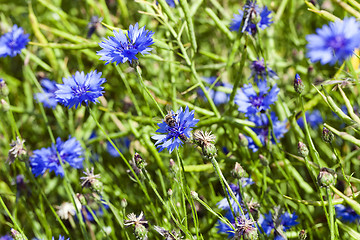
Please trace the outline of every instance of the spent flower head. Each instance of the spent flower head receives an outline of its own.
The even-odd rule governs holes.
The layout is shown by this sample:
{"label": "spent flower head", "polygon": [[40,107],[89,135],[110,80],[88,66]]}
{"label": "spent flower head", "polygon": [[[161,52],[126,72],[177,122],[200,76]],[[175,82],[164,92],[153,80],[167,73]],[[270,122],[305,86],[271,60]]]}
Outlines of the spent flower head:
{"label": "spent flower head", "polygon": [[215,157],[217,152],[217,150],[214,144],[214,142],[216,139],[215,135],[211,134],[211,132],[204,132],[201,130],[196,130],[193,134],[193,141],[200,147],[201,147],[203,155],[208,158]]}
{"label": "spent flower head", "polygon": [[154,226],[154,230],[160,234],[161,236],[165,237],[165,240],[180,240],[184,238],[176,231],[174,230],[171,231],[167,230],[164,228],[158,226]]}
{"label": "spent flower head", "polygon": [[257,229],[255,226],[255,221],[252,220],[244,216],[240,216],[242,217],[238,217],[238,221],[235,224],[235,235],[234,239],[254,240],[258,239],[258,236]]}
{"label": "spent flower head", "polygon": [[99,44],[102,50],[98,51],[97,55],[101,56],[100,60],[106,61],[105,65],[109,63],[117,62],[115,64],[124,63],[127,61],[131,64],[133,60],[137,60],[139,59],[135,56],[139,53],[143,55],[146,54],[151,54],[148,52],[153,49],[148,47],[154,43],[152,37],[154,33],[151,31],[145,30],[145,27],[139,28],[138,22],[134,26],[130,25],[126,36],[120,29],[119,31],[113,30],[114,37],[110,36],[110,37]]}
{"label": "spent flower head", "polygon": [[337,176],[336,172],[332,169],[323,167],[322,169],[321,167],[319,174],[317,178],[317,181],[320,187],[328,187],[331,185],[335,185],[335,184],[337,180]]}
{"label": "spent flower head", "polygon": [[354,50],[360,46],[360,23],[353,17],[349,18],[345,18],[344,20],[339,20],[334,22],[330,22],[328,25],[324,25],[321,29],[317,29],[315,34],[311,34],[306,36],[306,40],[308,41],[307,49],[308,49],[307,55],[313,63],[319,61],[322,65],[327,64],[333,65],[337,62],[341,63],[351,56],[352,56]]}
{"label": "spent flower head", "polygon": [[57,154],[58,153],[63,163],[63,164],[68,163],[72,167],[78,169],[83,168],[83,160],[84,160],[81,156],[83,153],[83,149],[79,141],[76,140],[76,138],[70,138],[64,142],[58,137],[56,140],[56,144],[52,144],[52,146],[47,148],[43,148],[39,150],[35,150],[30,158],[30,165],[33,173],[36,177],[44,174],[46,170],[54,171],[56,175],[64,176],[64,170],[61,165],[59,158]]}
{"label": "spent flower head", "polygon": [[0,37],[0,57],[5,57],[7,56],[14,57],[19,54],[20,54],[22,49],[24,49],[30,40],[29,39],[29,34],[24,34],[24,30],[16,25],[13,25],[12,29],[11,30]]}
{"label": "spent flower head", "polygon": [[184,111],[181,107],[176,113],[173,111],[169,112],[165,118],[162,123],[158,123],[159,128],[156,132],[161,134],[157,135],[153,135],[151,139],[157,140],[155,144],[160,152],[166,148],[171,153],[175,149],[182,145],[187,139],[191,137],[192,128],[196,126],[196,125],[199,120],[194,118],[194,109],[190,112],[187,106]]}
{"label": "spent flower head", "polygon": [[57,84],[58,90],[55,92],[56,98],[60,103],[69,108],[73,107],[74,105],[76,109],[79,105],[84,104],[88,105],[89,102],[99,102],[98,97],[102,96],[104,87],[100,85],[107,81],[105,78],[101,78],[102,72],[97,73],[97,69],[85,75],[84,72],[77,71],[74,75],[68,78],[63,78],[64,84]]}
{"label": "spent flower head", "polygon": [[87,188],[93,187],[99,184],[97,183],[100,182],[98,178],[102,177],[99,175],[101,174],[94,174],[94,168],[92,167],[91,169],[87,168],[86,167],[86,171],[82,172],[85,174],[85,177],[81,177],[80,179],[82,180],[81,186]]}
{"label": "spent flower head", "polygon": [[[68,202],[63,202],[60,206],[56,206],[57,212],[56,212],[58,216],[62,219],[67,220],[73,216],[75,216],[76,212],[75,206],[72,203]],[[80,209],[81,209],[81,205],[80,201],[76,198],[74,198],[76,205],[77,208]]]}
{"label": "spent flower head", "polygon": [[25,140],[23,139],[21,139],[17,136],[16,140],[14,141],[10,144],[11,148],[8,153],[7,163],[10,164],[12,164],[15,160],[16,158],[21,157],[27,154],[27,153],[24,146]]}

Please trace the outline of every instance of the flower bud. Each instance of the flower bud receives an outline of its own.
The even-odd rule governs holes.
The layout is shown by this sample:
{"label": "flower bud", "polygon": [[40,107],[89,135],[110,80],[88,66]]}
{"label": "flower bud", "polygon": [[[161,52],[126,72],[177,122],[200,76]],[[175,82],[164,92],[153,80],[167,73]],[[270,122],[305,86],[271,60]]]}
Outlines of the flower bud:
{"label": "flower bud", "polygon": [[92,184],[91,187],[91,189],[95,191],[100,194],[102,193],[103,189],[103,183],[97,179],[95,179]]}
{"label": "flower bud", "polygon": [[318,183],[320,187],[330,187],[328,186],[333,185],[336,183],[337,175],[334,170],[327,168],[323,167],[325,168],[321,168],[320,172],[317,178]]}
{"label": "flower bud", "polygon": [[[76,196],[80,203],[82,205],[86,206],[87,205],[87,201],[84,195],[79,193],[77,193]],[[79,210],[81,207],[82,206],[78,206]]]}
{"label": "flower bud", "polygon": [[11,231],[12,237],[13,235],[14,240],[25,240],[26,238],[25,236],[16,230],[12,228]]}
{"label": "flower bud", "polygon": [[2,79],[0,79],[0,96],[4,97],[8,96],[9,92],[9,90],[4,80]]}
{"label": "flower bud", "polygon": [[305,158],[306,157],[308,156],[309,152],[308,148],[307,148],[306,144],[305,144],[301,142],[299,142],[298,145],[298,151],[299,155],[300,155]]}
{"label": "flower bud", "polygon": [[322,133],[322,138],[325,142],[330,143],[333,141],[334,137],[334,135],[328,128],[324,127]]}
{"label": "flower bud", "polygon": [[10,110],[10,105],[3,99],[0,100],[1,106],[3,111],[6,112]]}
{"label": "flower bud", "polygon": [[300,77],[299,74],[296,74],[294,80],[294,88],[297,93],[300,94],[302,93],[305,87],[305,86]]}
{"label": "flower bud", "polygon": [[244,232],[243,237],[244,240],[257,240],[258,238],[258,233],[256,228],[252,227],[248,229]]}
{"label": "flower bud", "polygon": [[269,162],[267,158],[261,154],[259,154],[260,163],[264,166],[267,167],[269,164]]}
{"label": "flower bud", "polygon": [[245,177],[246,172],[245,171],[242,167],[238,162],[236,162],[234,168],[231,172],[233,177],[237,179],[241,179],[241,178]]}
{"label": "flower bud", "polygon": [[172,196],[173,194],[173,190],[170,188],[167,193],[168,193],[169,196]]}
{"label": "flower bud", "polygon": [[239,133],[238,137],[240,142],[240,145],[246,147],[248,146],[248,140],[244,134],[240,133]]}
{"label": "flower bud", "polygon": [[124,197],[121,201],[121,206],[122,208],[126,208],[128,204],[126,199]]}
{"label": "flower bud", "polygon": [[303,229],[302,229],[299,234],[299,240],[305,240],[307,237],[306,231]]}
{"label": "flower bud", "polygon": [[190,192],[191,196],[195,199],[198,199],[198,193],[194,191],[192,191]]}

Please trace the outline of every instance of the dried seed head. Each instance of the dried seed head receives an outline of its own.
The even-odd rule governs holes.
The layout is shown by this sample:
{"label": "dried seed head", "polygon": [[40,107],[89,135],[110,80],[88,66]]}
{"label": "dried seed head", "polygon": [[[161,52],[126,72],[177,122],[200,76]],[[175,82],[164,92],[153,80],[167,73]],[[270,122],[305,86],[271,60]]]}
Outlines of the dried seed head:
{"label": "dried seed head", "polygon": [[97,179],[101,177],[100,174],[94,174],[94,168],[92,167],[91,169],[87,168],[85,172],[83,172],[85,175],[85,177],[81,177],[80,179],[82,180],[81,186],[87,188],[91,188],[97,192],[101,193],[102,191],[103,186],[102,182]]}
{"label": "dried seed head", "polygon": [[184,238],[177,232],[175,230],[169,231],[163,228],[158,226],[154,226],[154,230],[158,232],[161,236],[165,237],[165,240],[180,240]]}
{"label": "dried seed head", "polygon": [[303,229],[299,232],[299,240],[305,240],[307,237],[306,231]]}
{"label": "dried seed head", "polygon": [[238,221],[235,225],[235,239],[241,239],[243,236],[243,239],[250,240],[254,240],[258,239],[258,235],[257,230],[254,226],[255,222],[250,219],[249,219],[244,216],[240,216],[242,217],[238,217]]}
{"label": "dried seed head", "polygon": [[23,139],[21,140],[18,136],[16,140],[17,141],[11,141],[13,142],[9,145],[12,147],[9,151],[8,154],[7,162],[8,164],[12,164],[15,160],[16,158],[20,157],[25,156],[27,152],[26,151],[24,147],[24,144],[25,140]]}
{"label": "dried seed head", "polygon": [[215,157],[217,154],[217,150],[214,144],[214,142],[216,139],[216,137],[210,132],[203,132],[202,130],[198,130],[193,133],[193,140],[197,145],[201,147],[202,151],[204,156],[210,158]]}
{"label": "dried seed head", "polygon": [[128,220],[125,220],[124,225],[127,226],[136,225],[134,226],[139,225],[147,225],[149,221],[143,220],[143,213],[142,211],[138,217],[135,217],[137,216],[133,213],[131,213],[127,215]]}

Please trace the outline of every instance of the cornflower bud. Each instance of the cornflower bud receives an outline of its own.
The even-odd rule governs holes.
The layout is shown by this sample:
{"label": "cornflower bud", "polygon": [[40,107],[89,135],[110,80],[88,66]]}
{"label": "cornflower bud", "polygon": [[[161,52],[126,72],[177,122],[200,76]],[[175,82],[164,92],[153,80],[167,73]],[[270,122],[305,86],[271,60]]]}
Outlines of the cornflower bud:
{"label": "cornflower bud", "polygon": [[302,93],[305,87],[305,86],[300,77],[299,74],[296,74],[294,80],[294,88],[297,93],[300,94]]}
{"label": "cornflower bud", "polygon": [[195,199],[198,199],[198,193],[194,191],[192,191],[190,192],[191,196]]}
{"label": "cornflower bud", "polygon": [[306,231],[303,229],[302,229],[299,234],[299,240],[305,240],[307,237]]}
{"label": "cornflower bud", "polygon": [[245,171],[242,167],[238,162],[236,162],[234,168],[231,172],[233,177],[237,179],[241,179],[241,178],[245,177],[246,172]]}
{"label": "cornflower bud", "polygon": [[121,206],[122,208],[126,208],[128,204],[126,199],[124,197],[121,201]]}
{"label": "cornflower bud", "polygon": [[306,144],[305,144],[301,142],[299,142],[298,145],[298,151],[299,155],[300,155],[305,158],[306,157],[308,156],[309,152],[308,148],[307,148]]}
{"label": "cornflower bud", "polygon": [[334,135],[328,128],[324,127],[322,133],[322,138],[325,142],[330,143],[333,141],[334,137]]}
{"label": "cornflower bud", "polygon": [[10,107],[10,105],[5,101],[7,100],[1,99],[0,101],[2,108],[3,111],[5,112],[9,111]]}
{"label": "cornflower bud", "polygon": [[320,187],[330,187],[328,186],[333,185],[336,183],[337,175],[334,170],[328,168],[322,167],[324,168],[321,168],[320,172],[317,178],[318,183]]}
{"label": "cornflower bud", "polygon": [[168,193],[169,196],[172,196],[173,192],[174,191],[170,188],[167,193]]}
{"label": "cornflower bud", "polygon": [[245,136],[245,135],[241,133],[240,132],[238,136],[240,143],[240,145],[246,147],[248,146],[248,140]]}
{"label": "cornflower bud", "polygon": [[26,238],[25,236],[16,230],[12,228],[11,231],[12,237],[13,235],[14,240],[25,240]]}
{"label": "cornflower bud", "polygon": [[261,154],[259,154],[260,163],[264,166],[267,167],[269,164],[269,162],[267,158]]}
{"label": "cornflower bud", "polygon": [[236,224],[235,222],[235,234],[234,239],[255,240],[259,239],[258,238],[258,235],[257,230],[254,226],[255,222],[250,219],[249,219],[244,216],[240,217],[238,217],[238,220]]}
{"label": "cornflower bud", "polygon": [[9,91],[9,90],[4,80],[0,78],[0,96],[6,97],[7,95],[8,97]]}

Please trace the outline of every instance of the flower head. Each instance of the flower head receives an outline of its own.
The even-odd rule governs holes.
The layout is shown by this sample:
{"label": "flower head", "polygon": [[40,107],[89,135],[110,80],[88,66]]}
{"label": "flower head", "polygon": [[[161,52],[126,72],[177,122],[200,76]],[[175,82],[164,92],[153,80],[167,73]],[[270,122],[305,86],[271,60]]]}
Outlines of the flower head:
{"label": "flower head", "polygon": [[11,30],[11,31],[6,33],[2,36],[0,38],[0,57],[4,57],[8,56],[13,57],[19,54],[20,54],[22,49],[25,48],[29,41],[29,34],[24,34],[24,30],[16,25],[14,25]]}
{"label": "flower head", "polygon": [[115,37],[110,37],[99,44],[102,49],[96,53],[102,57],[99,59],[107,62],[105,64],[116,62],[116,64],[123,63],[127,61],[131,64],[133,60],[139,59],[135,56],[139,53],[143,54],[141,55],[148,54],[153,49],[148,47],[154,43],[152,37],[154,33],[151,31],[145,30],[145,26],[139,29],[138,22],[134,26],[130,25],[126,36],[121,30],[119,32],[115,30],[113,32]]}
{"label": "flower head", "polygon": [[267,80],[267,76],[269,76],[271,78],[277,79],[278,78],[276,73],[269,67],[266,65],[265,67],[265,64],[264,59],[258,59],[254,61],[253,60],[250,66],[251,70],[251,74],[250,78],[253,77],[255,82],[258,83],[260,79]]}
{"label": "flower head", "polygon": [[256,4],[256,0],[255,1],[251,0],[248,0],[246,4],[244,6],[244,11],[243,11],[239,9],[239,14],[234,14],[234,19],[233,17],[232,22],[230,25],[230,30],[233,31],[239,31],[245,14],[245,21],[243,25],[241,32],[247,31],[251,34],[255,35],[257,32],[257,27],[260,29],[264,29],[268,27],[269,27],[272,22],[270,17],[271,11],[265,6],[264,8],[260,9],[260,7]]}
{"label": "flower head", "polygon": [[170,153],[175,149],[182,145],[185,140],[191,137],[192,128],[196,126],[196,125],[199,120],[194,118],[194,110],[190,112],[187,106],[184,111],[181,107],[176,113],[173,111],[169,112],[165,118],[162,123],[158,123],[159,128],[156,132],[161,134],[152,136],[153,139],[158,141],[155,144],[160,152],[166,148]]}
{"label": "flower head", "polygon": [[274,104],[277,100],[277,95],[280,91],[276,84],[269,91],[266,81],[259,81],[258,84],[259,92],[257,93],[251,84],[245,84],[241,90],[237,94],[235,97],[235,103],[239,106],[238,110],[248,116],[265,111],[266,110],[270,109],[270,105]]}
{"label": "flower head", "polygon": [[8,235],[1,236],[0,239],[1,240],[13,240],[13,239],[10,235],[6,234]]}
{"label": "flower head", "polygon": [[[215,90],[212,88],[206,87],[209,93],[209,95],[214,102],[215,106],[216,105],[224,104],[228,102],[230,97],[230,94],[220,91]],[[214,86],[215,87],[222,87],[230,89],[234,88],[233,87],[231,84],[222,82],[221,81],[217,81]],[[208,77],[210,78],[203,77],[203,78],[208,84],[212,86],[216,80],[218,78],[214,77]],[[200,90],[199,89],[198,94],[203,97],[205,96],[202,90]]]}
{"label": "flower head", "polygon": [[175,1],[173,0],[166,0],[166,3],[172,8],[173,8],[177,5],[175,5]]}
{"label": "flower head", "polygon": [[11,141],[13,142],[9,145],[12,147],[9,151],[8,154],[7,162],[10,164],[12,164],[15,160],[15,159],[24,155],[26,155],[26,151],[24,147],[25,140],[23,138],[22,140],[18,137],[17,136],[16,141]]}
{"label": "flower head", "polygon": [[[259,127],[255,128],[251,128],[257,135],[262,144],[265,145],[268,139],[269,133],[269,125],[270,123],[268,118],[266,114],[260,114],[260,116],[253,115],[248,119],[253,122]],[[277,141],[284,136],[284,135],[287,131],[286,125],[286,121],[280,122],[273,111],[270,116],[272,121],[273,127],[272,129],[276,138]],[[246,136],[248,141],[248,148],[255,152],[259,149],[257,145],[255,143],[252,138]],[[273,139],[273,134],[270,134],[271,139],[272,143],[275,143],[275,139]]]}
{"label": "flower head", "polygon": [[360,219],[360,215],[359,215],[349,206],[345,206],[341,204],[337,204],[339,205],[335,205],[336,214],[337,218],[341,218],[344,221],[349,222],[351,223],[357,221],[358,223]]}
{"label": "flower head", "polygon": [[265,233],[265,234],[270,235],[271,231],[279,226],[275,226],[277,225],[282,226],[282,230],[285,231],[298,224],[300,223],[296,222],[296,221],[298,217],[295,213],[295,212],[292,214],[288,214],[290,213],[286,212],[278,217],[274,217],[279,219],[274,219],[274,218],[271,212],[269,210],[269,214],[265,214],[265,217],[261,215],[258,221]]}
{"label": "flower head", "polygon": [[81,186],[87,188],[92,187],[93,184],[99,181],[98,178],[102,177],[99,175],[101,174],[94,174],[94,169],[93,167],[90,169],[87,168],[85,172],[83,172],[85,175],[85,177],[81,177],[80,179],[82,180]]}
{"label": "flower head", "polygon": [[[73,216],[75,216],[76,212],[75,206],[72,203],[68,202],[63,202],[60,206],[56,206],[57,211],[57,215],[62,219],[67,220]],[[75,199],[76,207],[79,209],[81,209],[81,205],[80,201],[76,198],[73,199]]]}
{"label": "flower head", "polygon": [[324,25],[321,29],[317,29],[316,32],[318,34],[311,34],[306,36],[306,40],[308,41],[307,49],[308,49],[307,55],[313,63],[314,62],[320,61],[321,64],[328,64],[333,65],[337,62],[341,63],[353,54],[354,49],[360,46],[360,25],[354,17],[350,18],[346,18],[342,21],[338,21],[329,23],[329,25]]}
{"label": "flower head", "polygon": [[43,103],[44,107],[51,108],[53,108],[53,110],[56,106],[58,101],[57,101],[55,93],[58,89],[55,81],[52,81],[48,79],[42,79],[41,82],[41,84],[43,88],[43,92],[35,94],[34,97],[37,101]]}
{"label": "flower head", "polygon": [[36,177],[44,174],[46,170],[54,171],[56,175],[64,176],[64,171],[59,160],[57,153],[58,152],[63,163],[68,163],[72,167],[78,169],[83,168],[83,160],[84,160],[81,156],[83,152],[80,142],[75,139],[77,138],[70,138],[64,142],[58,137],[55,144],[48,148],[43,148],[39,150],[35,150],[30,158],[30,165],[32,169],[32,172]]}
{"label": "flower head", "polygon": [[236,225],[235,236],[239,239],[242,237],[247,240],[248,239],[257,239],[258,235],[257,234],[257,230],[255,226],[255,221],[252,220],[247,217],[243,216],[239,217],[238,218],[238,222],[234,224]]}
{"label": "flower head", "polygon": [[85,103],[87,106],[89,102],[99,102],[97,98],[103,95],[103,91],[101,91],[105,88],[100,85],[107,81],[105,78],[101,78],[101,72],[97,73],[96,70],[85,75],[84,72],[77,71],[74,75],[68,78],[63,78],[64,84],[57,84],[58,90],[55,92],[56,98],[58,101],[69,108],[73,107],[77,108],[81,104]]}

